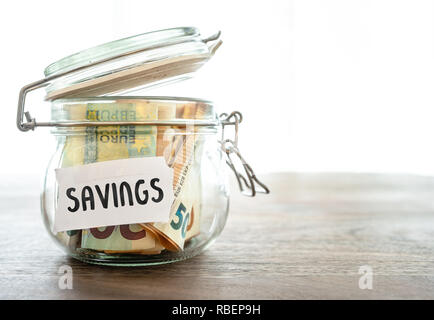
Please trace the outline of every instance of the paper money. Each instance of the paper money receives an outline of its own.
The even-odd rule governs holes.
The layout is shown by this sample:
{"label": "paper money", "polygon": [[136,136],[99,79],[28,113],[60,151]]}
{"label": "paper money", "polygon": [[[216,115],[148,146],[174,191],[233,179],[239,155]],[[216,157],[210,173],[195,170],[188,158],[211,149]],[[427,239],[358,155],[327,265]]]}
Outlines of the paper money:
{"label": "paper money", "polygon": [[155,238],[150,234],[149,234],[139,226],[135,224],[130,225],[112,226],[109,227],[94,228],[82,231],[82,247],[89,249],[99,250],[124,251],[128,251],[130,252],[154,249],[156,246]]}
{"label": "paper money", "polygon": [[191,175],[187,175],[183,183],[182,189],[172,205],[169,223],[158,223],[146,224],[147,227],[155,231],[159,236],[161,242],[169,251],[178,251],[183,249],[184,244],[187,234],[187,230],[190,220],[191,212],[195,199],[194,188],[192,182],[194,182],[190,179]]}
{"label": "paper money", "polygon": [[[154,126],[128,126],[118,125],[116,126],[86,127],[84,163],[89,163],[120,159],[137,157],[156,156],[156,142],[157,128]],[[154,104],[139,103],[93,104],[87,104],[86,120],[97,121],[136,121],[157,120],[157,108]]]}
{"label": "paper money", "polygon": [[[124,253],[141,254],[157,254],[164,250],[178,251],[183,249],[184,243],[200,233],[201,193],[200,162],[204,138],[197,134],[197,128],[183,128],[163,126],[125,126],[118,125],[80,128],[81,134],[67,136],[62,159],[62,167],[134,157],[164,156],[168,165],[174,169],[174,177],[173,184],[175,199],[171,209],[169,223],[154,223],[94,228],[90,230],[78,230],[72,237],[65,233],[58,236],[65,242],[74,242],[83,248],[102,251],[108,254]],[[71,120],[84,118],[93,121],[125,121],[187,119],[199,119],[209,117],[211,109],[208,104],[196,103],[186,103],[127,100],[123,99],[114,103],[94,103],[83,105],[73,105],[65,107]]]}
{"label": "paper money", "polygon": [[[78,165],[119,159],[152,156],[156,156],[156,144],[157,128],[153,126],[118,126],[86,127],[85,134],[69,136],[65,144],[64,154],[62,166]],[[113,253],[121,251],[125,253],[135,252],[140,253],[147,251],[160,251],[160,247],[156,247],[155,237],[136,225],[106,227],[102,230],[112,230],[108,235],[97,228],[90,230],[83,230],[81,236],[81,248],[99,250]],[[70,110],[70,119],[83,117],[92,121],[124,121],[153,120],[157,119],[157,107],[151,104],[141,103],[128,103],[127,100],[120,103],[93,103],[85,105],[71,105]],[[94,235],[107,235],[102,238]]]}
{"label": "paper money", "polygon": [[[169,223],[155,223],[141,224],[145,229],[152,230],[159,237],[159,241],[170,251],[178,251],[183,250],[185,241],[199,234],[200,230],[200,199],[201,195],[200,182],[200,170],[193,170],[192,167],[195,166],[200,169],[200,154],[198,153],[199,159],[195,159],[196,143],[200,140],[196,134],[196,128],[188,128],[180,134],[176,136],[172,145],[172,150],[176,150],[173,163],[174,173],[174,183],[173,181],[175,199],[171,209]],[[182,118],[187,119],[195,119],[199,109],[203,112],[203,108],[199,108],[198,104],[194,103],[189,103],[181,106],[177,111],[177,116],[182,109]]]}
{"label": "paper money", "polygon": [[194,196],[192,208],[190,213],[189,222],[187,226],[187,230],[185,242],[194,237],[200,233],[200,223],[202,200],[202,190],[200,170],[200,158],[202,151],[202,142],[199,138],[196,143],[196,154],[191,171],[190,184],[191,184],[190,191]]}
{"label": "paper money", "polygon": [[[171,154],[171,150],[170,146],[172,142],[173,134],[170,133],[174,130],[167,126],[158,126],[157,129],[157,151],[156,149],[157,156],[164,156],[168,164]],[[159,102],[157,103],[153,103],[157,105],[158,113],[158,120],[172,120],[176,118],[176,104],[172,103]]]}
{"label": "paper money", "polygon": [[[78,165],[82,165],[84,160],[83,154],[84,148],[84,140],[83,136],[75,135],[67,135],[66,138],[65,144],[62,152],[62,156],[60,165],[62,168],[74,166]],[[56,234],[56,238],[67,247],[72,250],[74,250],[80,245],[81,239],[81,230],[71,230],[69,231],[59,232]],[[84,117],[86,105],[74,105],[73,108],[69,106],[66,106],[66,110],[69,114],[72,119],[79,119],[80,117]]]}

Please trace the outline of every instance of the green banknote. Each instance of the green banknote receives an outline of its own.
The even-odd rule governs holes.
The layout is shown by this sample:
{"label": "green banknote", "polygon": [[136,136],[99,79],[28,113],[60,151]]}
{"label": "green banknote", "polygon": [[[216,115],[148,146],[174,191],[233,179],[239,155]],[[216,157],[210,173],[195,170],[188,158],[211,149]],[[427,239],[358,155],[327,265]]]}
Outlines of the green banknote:
{"label": "green banknote", "polygon": [[82,243],[86,245],[82,247],[89,249],[111,251],[121,251],[138,252],[153,249],[156,247],[156,241],[152,234],[148,234],[143,228],[136,224],[130,224],[132,225],[111,226],[107,227],[87,229],[82,231]]}
{"label": "green banknote", "polygon": [[[85,133],[68,136],[65,146],[62,166],[69,166],[129,158],[156,156],[156,148],[157,128],[153,126],[127,126],[117,125],[112,126],[86,127]],[[158,246],[152,233],[147,232],[138,225],[113,226],[81,231],[81,248],[117,252],[145,252],[149,250],[153,250]],[[70,118],[83,118],[93,121],[126,121],[157,120],[158,109],[156,105],[148,103],[128,103],[124,101],[120,103],[92,103],[84,105],[71,105],[70,110]]]}

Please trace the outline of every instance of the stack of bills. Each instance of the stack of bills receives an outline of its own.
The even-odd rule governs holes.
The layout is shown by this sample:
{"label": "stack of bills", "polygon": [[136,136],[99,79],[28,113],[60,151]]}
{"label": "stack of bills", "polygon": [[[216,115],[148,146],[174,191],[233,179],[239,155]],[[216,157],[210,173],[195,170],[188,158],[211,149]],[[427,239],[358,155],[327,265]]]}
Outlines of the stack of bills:
{"label": "stack of bills", "polygon": [[[72,129],[72,134],[67,135],[62,155],[61,168],[113,160],[130,158],[163,156],[168,166],[173,168],[174,176],[173,181],[174,201],[171,208],[168,223],[149,223],[113,226],[62,232],[57,233],[57,238],[72,250],[93,250],[110,254],[160,254],[163,250],[182,251],[186,242],[200,234],[201,202],[201,188],[200,161],[204,139],[194,127],[115,125]],[[211,114],[212,108],[204,103],[195,102],[183,103],[175,101],[139,100],[129,100],[123,99],[108,103],[101,102],[82,104],[74,104],[63,106],[70,120],[86,119],[93,121],[136,121],[186,119],[203,119]]]}

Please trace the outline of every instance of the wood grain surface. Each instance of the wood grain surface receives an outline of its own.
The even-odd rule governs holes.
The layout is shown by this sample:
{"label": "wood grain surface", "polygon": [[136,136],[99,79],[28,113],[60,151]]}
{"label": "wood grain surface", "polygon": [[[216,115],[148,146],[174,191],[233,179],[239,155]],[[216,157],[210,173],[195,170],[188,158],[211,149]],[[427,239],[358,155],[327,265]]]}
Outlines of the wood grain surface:
{"label": "wood grain surface", "polygon": [[[242,197],[233,187],[231,208],[226,227],[214,245],[200,255],[189,260],[168,265],[136,268],[108,267],[88,265],[67,257],[50,240],[44,229],[39,210],[38,190],[11,186],[0,188],[0,298],[13,299],[204,299],[387,299],[395,298],[410,299],[434,299],[434,178],[408,175],[334,174],[306,174],[280,173],[267,175],[263,178],[273,193],[252,198]],[[73,270],[73,290],[59,290],[59,267],[63,265],[70,265]],[[373,269],[373,290],[360,290],[358,268],[366,265]]]}

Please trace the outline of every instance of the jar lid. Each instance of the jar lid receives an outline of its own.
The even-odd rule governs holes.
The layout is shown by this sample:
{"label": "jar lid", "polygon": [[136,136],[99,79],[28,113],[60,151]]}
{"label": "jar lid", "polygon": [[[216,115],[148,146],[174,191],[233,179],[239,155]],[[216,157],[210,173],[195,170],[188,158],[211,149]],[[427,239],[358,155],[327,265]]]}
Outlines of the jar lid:
{"label": "jar lid", "polygon": [[45,70],[46,79],[53,79],[46,88],[47,92],[46,100],[52,100],[60,98],[70,98],[100,96],[116,93],[122,93],[162,84],[187,79],[210,59],[222,42],[219,40],[220,32],[208,38],[202,38],[198,29],[191,27],[182,27],[150,32],[107,43],[85,50],[64,58],[48,66]]}

